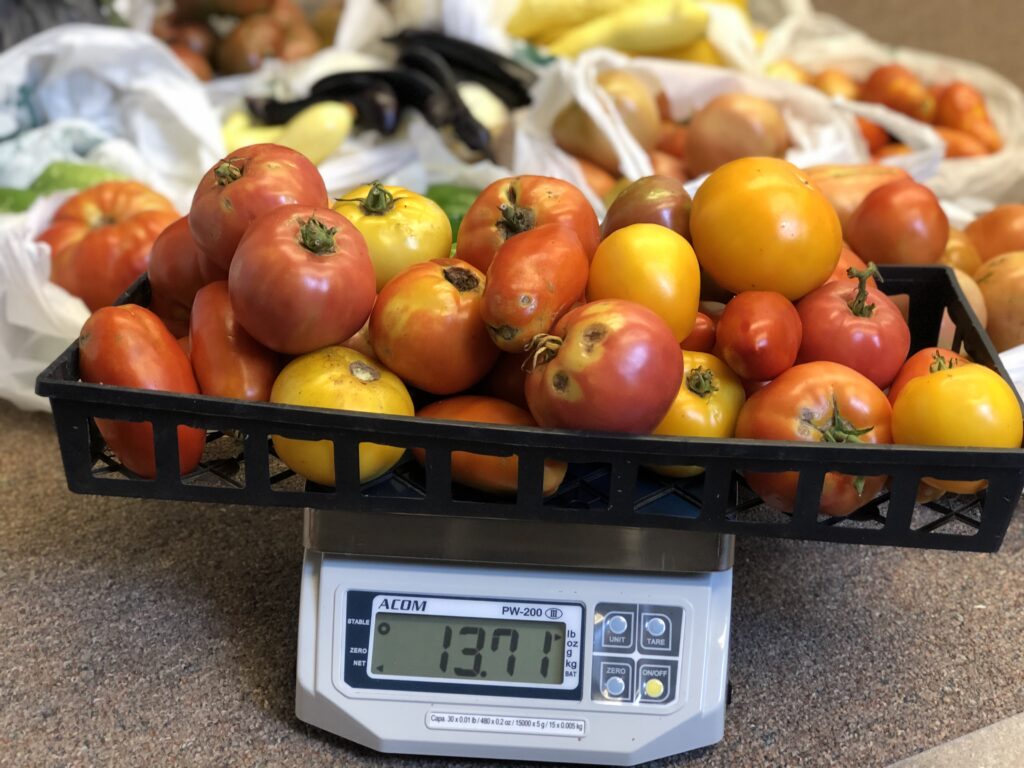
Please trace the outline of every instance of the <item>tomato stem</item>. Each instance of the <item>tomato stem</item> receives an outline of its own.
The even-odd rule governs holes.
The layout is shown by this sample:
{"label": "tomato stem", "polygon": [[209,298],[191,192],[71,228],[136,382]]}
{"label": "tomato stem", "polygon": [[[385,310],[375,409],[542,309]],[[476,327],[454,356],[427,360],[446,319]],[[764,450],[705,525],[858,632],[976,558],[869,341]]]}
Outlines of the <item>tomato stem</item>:
{"label": "tomato stem", "polygon": [[947,358],[942,355],[941,350],[935,350],[932,357],[932,361],[929,366],[929,373],[933,373],[944,370],[948,370],[956,367],[958,361],[954,357]]}
{"label": "tomato stem", "polygon": [[688,389],[692,392],[702,397],[708,397],[719,389],[714,373],[710,369],[706,369],[701,365],[687,373],[686,381]]}
{"label": "tomato stem", "polygon": [[514,185],[510,185],[506,194],[509,201],[498,206],[501,217],[496,223],[496,227],[506,240],[517,234],[531,230],[536,225],[535,214],[532,208],[518,206],[517,200],[517,192]]}
{"label": "tomato stem", "polygon": [[333,227],[329,227],[312,215],[307,221],[300,225],[300,234],[299,243],[307,250],[318,255],[323,255],[334,253],[336,249],[335,236],[337,229]]}
{"label": "tomato stem", "polygon": [[857,428],[848,420],[842,416],[835,394],[833,394],[832,399],[833,408],[831,418],[826,426],[822,427],[805,419],[805,422],[820,432],[824,442],[837,443],[861,443],[860,436],[872,431],[873,425],[865,428]]}
{"label": "tomato stem", "polygon": [[549,334],[536,334],[527,345],[523,351],[531,353],[523,363],[523,371],[531,372],[541,365],[545,364],[555,358],[563,342],[562,338]]}
{"label": "tomato stem", "polygon": [[225,160],[215,167],[214,172],[217,184],[221,186],[225,186],[241,178],[242,174],[242,169],[233,164],[231,160]]}
{"label": "tomato stem", "polygon": [[854,267],[850,267],[847,271],[847,277],[858,279],[858,286],[857,293],[853,299],[847,303],[854,315],[861,317],[871,317],[875,308],[876,304],[866,304],[867,298],[867,280],[874,276],[879,283],[883,281],[877,267],[873,262],[869,262],[865,270],[858,270]]}

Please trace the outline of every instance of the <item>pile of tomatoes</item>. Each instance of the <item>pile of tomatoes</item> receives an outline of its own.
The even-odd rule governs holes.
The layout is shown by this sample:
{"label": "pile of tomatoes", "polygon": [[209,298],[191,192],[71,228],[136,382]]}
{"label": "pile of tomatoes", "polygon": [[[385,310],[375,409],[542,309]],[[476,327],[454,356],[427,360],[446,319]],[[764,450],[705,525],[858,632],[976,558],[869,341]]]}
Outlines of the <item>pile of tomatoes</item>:
{"label": "pile of tomatoes", "polygon": [[[877,270],[844,247],[839,218],[830,202],[795,167],[774,158],[749,158],[728,163],[713,173],[692,200],[676,179],[642,178],[618,196],[602,225],[580,191],[565,181],[535,175],[501,179],[483,191],[463,218],[453,250],[449,220],[435,203],[410,191],[374,183],[349,192],[332,204],[317,170],[299,153],[270,144],[238,150],[209,170],[198,186],[189,215],[167,228],[154,244],[149,270],[155,312],[134,305],[100,308],[87,322],[81,334],[81,374],[85,381],[186,393],[425,418],[637,434],[827,442],[1020,447],[1023,421],[1014,391],[996,373],[949,350],[925,349],[907,359],[911,337],[902,312],[877,286]],[[517,458],[453,453],[454,480],[495,494],[516,492]],[[152,477],[155,467],[150,425],[100,421],[98,425],[111,448],[132,472]],[[272,437],[277,455],[296,472],[320,484],[334,484],[333,442]],[[827,474],[820,509],[831,515],[847,515],[881,491],[885,478]],[[769,503],[792,510],[797,473],[749,474],[746,480]],[[362,442],[359,455],[361,480],[378,477],[401,459],[403,449]],[[191,471],[202,456],[202,431],[179,427],[180,470]],[[565,474],[564,462],[545,463],[544,492],[554,493]],[[697,474],[696,466],[651,467],[674,477]],[[934,488],[966,493],[977,488],[934,479]],[[702,295],[729,299],[722,307],[702,304]],[[430,403],[415,411],[410,387]]]}

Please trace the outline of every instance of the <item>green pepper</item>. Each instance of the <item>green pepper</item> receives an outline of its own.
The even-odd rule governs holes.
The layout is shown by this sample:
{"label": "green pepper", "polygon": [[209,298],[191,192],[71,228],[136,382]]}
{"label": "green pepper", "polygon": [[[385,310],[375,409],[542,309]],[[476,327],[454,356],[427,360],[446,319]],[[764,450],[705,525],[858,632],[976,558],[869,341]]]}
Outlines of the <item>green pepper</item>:
{"label": "green pepper", "polygon": [[31,190],[27,190],[10,188],[0,188],[0,212],[20,212],[28,209],[37,197],[37,193]]}
{"label": "green pepper", "polygon": [[82,189],[90,187],[105,181],[125,178],[120,174],[98,166],[62,161],[56,161],[47,166],[31,184],[28,189],[39,195],[65,189]]}
{"label": "green pepper", "polygon": [[440,206],[448,217],[452,228],[453,241],[457,239],[460,224],[470,206],[480,194],[481,190],[472,187],[450,184],[437,184],[429,186],[425,195]]}

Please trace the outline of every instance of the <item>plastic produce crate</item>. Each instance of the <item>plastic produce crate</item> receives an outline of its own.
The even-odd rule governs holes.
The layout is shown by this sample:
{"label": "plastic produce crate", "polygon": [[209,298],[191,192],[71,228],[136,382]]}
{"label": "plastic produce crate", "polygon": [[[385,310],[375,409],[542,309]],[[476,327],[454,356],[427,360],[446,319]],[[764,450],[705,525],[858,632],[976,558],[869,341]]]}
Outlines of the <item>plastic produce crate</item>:
{"label": "plastic produce crate", "polygon": [[[545,520],[629,527],[676,529],[854,543],[995,552],[1000,546],[1024,486],[1024,451],[655,437],[435,421],[120,388],[80,382],[76,342],[38,377],[36,392],[50,398],[69,489],[78,493],[237,504],[359,510],[393,517],[381,524],[400,524],[402,514]],[[908,294],[912,352],[936,343],[944,308],[956,326],[955,350],[962,342],[971,358],[994,369],[1009,382],[997,354],[947,268],[890,266],[881,269],[887,294]],[[152,480],[135,477],[108,451],[92,420],[96,417],[152,422],[156,442],[157,476]],[[454,450],[519,457],[519,493],[507,498],[482,494],[451,482],[450,454]],[[274,457],[269,435],[334,442],[337,487],[328,489],[305,482]],[[818,499],[826,471],[890,478],[889,490],[846,518],[820,516]],[[800,472],[796,511],[790,516],[766,506],[743,482],[739,470]],[[393,470],[375,481],[359,484],[357,454],[361,441],[426,449],[425,468],[408,456]],[[961,480],[987,480],[987,490],[968,496],[949,495],[922,506],[914,502],[921,476]],[[209,433],[202,463],[193,473],[179,476],[176,426],[204,427]],[[543,460],[560,459],[571,464],[565,481],[552,497],[542,497]],[[705,474],[685,480],[667,479],[645,469],[651,464],[683,464],[704,466]],[[147,305],[151,295],[145,276],[118,301]]]}

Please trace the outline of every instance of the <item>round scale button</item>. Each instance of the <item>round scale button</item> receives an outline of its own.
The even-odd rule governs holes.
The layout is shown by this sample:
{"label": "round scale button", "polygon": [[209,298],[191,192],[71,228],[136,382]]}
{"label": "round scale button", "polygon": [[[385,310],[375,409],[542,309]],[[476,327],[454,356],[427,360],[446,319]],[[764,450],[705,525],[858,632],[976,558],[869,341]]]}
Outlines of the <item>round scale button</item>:
{"label": "round scale button", "polygon": [[647,680],[644,687],[644,691],[647,697],[654,699],[661,698],[665,691],[664,683],[660,679],[652,678]]}
{"label": "round scale button", "polygon": [[659,617],[652,617],[647,620],[645,624],[645,629],[648,635],[652,637],[660,637],[664,635],[667,629],[667,626],[665,620]]}
{"label": "round scale button", "polygon": [[620,614],[615,614],[607,620],[607,626],[610,631],[615,634],[624,634],[628,629],[628,623],[625,617]]}
{"label": "round scale button", "polygon": [[625,682],[620,676],[611,676],[605,682],[605,692],[609,695],[615,697],[621,696],[625,690]]}

